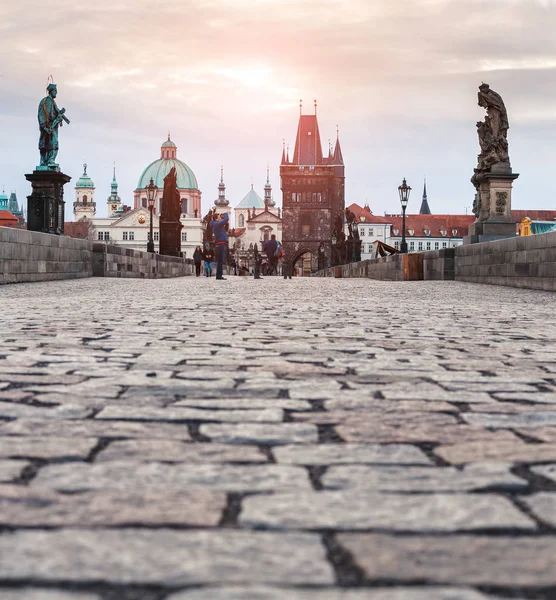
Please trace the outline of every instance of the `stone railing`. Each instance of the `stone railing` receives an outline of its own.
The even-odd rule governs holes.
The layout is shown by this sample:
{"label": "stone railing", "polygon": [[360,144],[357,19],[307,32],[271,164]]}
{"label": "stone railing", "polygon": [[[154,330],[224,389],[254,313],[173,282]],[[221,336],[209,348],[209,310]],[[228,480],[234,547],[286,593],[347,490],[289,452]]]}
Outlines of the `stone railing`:
{"label": "stone railing", "polygon": [[93,243],[89,241],[19,229],[0,227],[0,284],[43,281],[89,277],[93,276]]}
{"label": "stone railing", "polygon": [[194,262],[190,259],[161,255],[114,245],[105,244],[101,242],[93,242],[93,277],[148,278],[157,278],[178,277],[190,275],[194,275],[195,271]]}
{"label": "stone railing", "polygon": [[[113,245],[74,238],[5,227],[0,227],[0,284],[91,277],[158,278],[189,276],[196,274],[193,260],[183,258],[160,255]],[[228,275],[232,270],[225,266],[224,271]],[[212,269],[214,274],[217,265]]]}

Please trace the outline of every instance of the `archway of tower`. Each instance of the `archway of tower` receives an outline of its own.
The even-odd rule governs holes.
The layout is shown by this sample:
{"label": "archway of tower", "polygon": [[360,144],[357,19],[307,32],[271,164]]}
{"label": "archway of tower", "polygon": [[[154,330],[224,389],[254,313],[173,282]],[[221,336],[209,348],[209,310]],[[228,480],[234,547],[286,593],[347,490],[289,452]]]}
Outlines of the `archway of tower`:
{"label": "archway of tower", "polygon": [[302,248],[291,254],[292,255],[286,257],[285,263],[292,268],[292,276],[308,277],[313,272],[317,271],[316,256],[310,248]]}

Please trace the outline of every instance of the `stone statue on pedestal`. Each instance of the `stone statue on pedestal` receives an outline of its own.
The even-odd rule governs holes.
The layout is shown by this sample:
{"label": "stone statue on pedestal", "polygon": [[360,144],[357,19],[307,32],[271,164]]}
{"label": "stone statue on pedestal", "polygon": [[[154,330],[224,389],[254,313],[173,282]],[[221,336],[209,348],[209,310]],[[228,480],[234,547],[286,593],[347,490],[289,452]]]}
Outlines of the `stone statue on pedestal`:
{"label": "stone statue on pedestal", "polygon": [[65,108],[59,109],[56,103],[55,99],[57,95],[57,87],[55,83],[50,83],[47,88],[48,95],[41,100],[38,109],[38,120],[40,132],[39,144],[40,156],[40,165],[36,170],[50,170],[59,171],[59,166],[55,162],[59,148],[58,141],[58,128],[62,126],[64,121],[69,125],[70,122],[65,115]]}
{"label": "stone statue on pedestal", "polygon": [[483,83],[479,86],[478,105],[486,109],[487,113],[484,120],[477,123],[477,131],[481,150],[471,181],[476,191],[472,209],[477,220],[469,227],[469,235],[463,243],[494,240],[515,235],[515,228],[511,216],[511,195],[512,183],[519,175],[512,173],[508,150],[507,133],[510,125],[505,105],[500,95],[492,90],[488,84]]}

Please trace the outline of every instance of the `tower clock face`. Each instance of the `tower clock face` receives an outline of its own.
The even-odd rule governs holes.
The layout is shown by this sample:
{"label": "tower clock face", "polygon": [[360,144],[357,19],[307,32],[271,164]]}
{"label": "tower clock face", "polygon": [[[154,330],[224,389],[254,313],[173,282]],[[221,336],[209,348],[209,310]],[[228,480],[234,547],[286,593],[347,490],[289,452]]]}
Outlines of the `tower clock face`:
{"label": "tower clock face", "polygon": [[138,219],[138,221],[140,224],[144,224],[145,222],[145,217],[141,215]]}

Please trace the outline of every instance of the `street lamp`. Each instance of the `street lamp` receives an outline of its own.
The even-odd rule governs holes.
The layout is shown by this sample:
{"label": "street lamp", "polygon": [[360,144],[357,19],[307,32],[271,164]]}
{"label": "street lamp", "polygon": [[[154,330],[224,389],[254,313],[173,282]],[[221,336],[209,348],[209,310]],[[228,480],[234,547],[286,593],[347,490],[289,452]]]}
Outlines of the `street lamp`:
{"label": "street lamp", "polygon": [[147,192],[148,203],[148,207],[150,212],[150,231],[149,240],[147,246],[147,252],[154,253],[155,249],[154,247],[153,230],[153,212],[156,192],[158,188],[154,183],[151,177],[149,184],[146,188]]}
{"label": "street lamp", "polygon": [[400,253],[407,253],[407,244],[405,234],[406,230],[405,225],[405,220],[406,210],[411,190],[411,187],[407,185],[405,177],[401,186],[398,187],[399,195],[403,213],[402,216],[402,239],[400,249]]}

